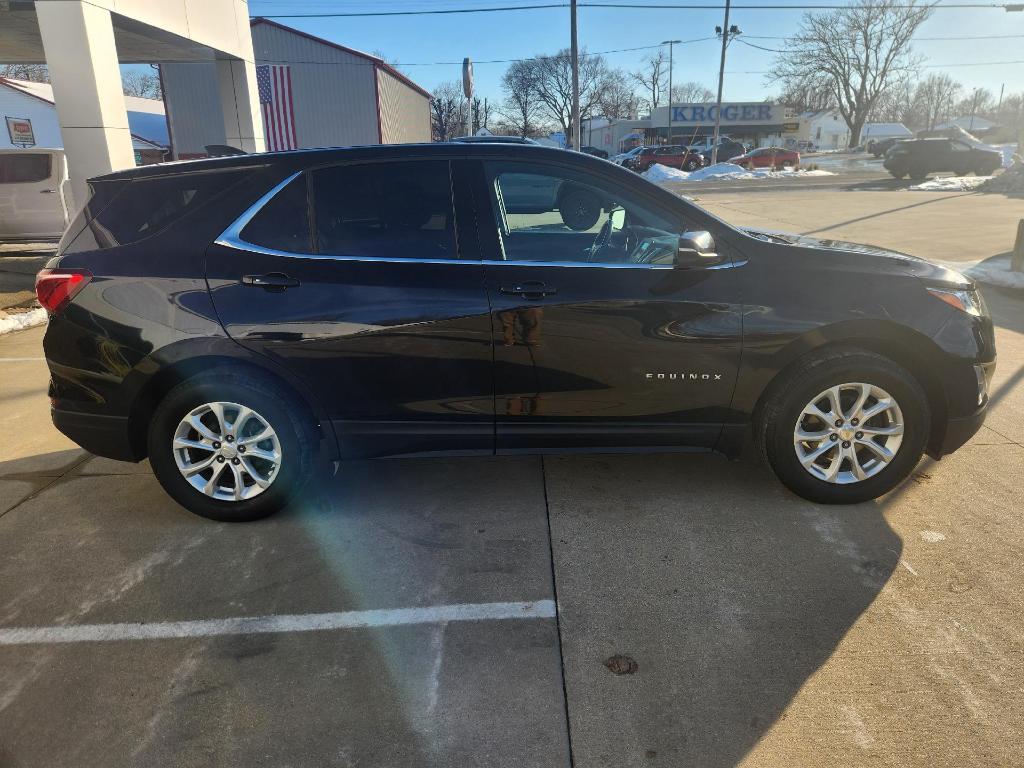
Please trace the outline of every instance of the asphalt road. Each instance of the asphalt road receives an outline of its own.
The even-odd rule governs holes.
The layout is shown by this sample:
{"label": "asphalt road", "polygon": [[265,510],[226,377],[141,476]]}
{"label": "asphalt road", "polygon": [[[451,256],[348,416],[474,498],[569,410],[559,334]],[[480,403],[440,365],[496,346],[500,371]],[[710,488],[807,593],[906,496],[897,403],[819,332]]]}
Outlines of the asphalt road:
{"label": "asphalt road", "polygon": [[[146,468],[89,457],[56,433],[49,423],[39,328],[0,339],[0,766],[570,766],[632,766],[1006,766],[1020,762],[1024,692],[1024,553],[1019,484],[1024,461],[1024,300],[989,292],[1001,354],[988,424],[966,448],[938,463],[923,461],[908,484],[875,503],[837,509],[814,505],[791,496],[758,463],[710,456],[628,456],[411,460],[353,463],[285,514],[251,525],[221,525],[190,516],[164,495]],[[614,675],[604,663],[617,654],[634,660],[634,673]]]}

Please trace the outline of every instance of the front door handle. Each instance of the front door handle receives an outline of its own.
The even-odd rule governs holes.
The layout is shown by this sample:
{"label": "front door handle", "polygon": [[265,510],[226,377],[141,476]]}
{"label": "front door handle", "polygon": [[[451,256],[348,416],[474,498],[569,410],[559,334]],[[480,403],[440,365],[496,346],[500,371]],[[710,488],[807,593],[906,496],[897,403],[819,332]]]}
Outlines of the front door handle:
{"label": "front door handle", "polygon": [[52,194],[56,193],[57,190],[53,189],[44,189],[39,191],[41,195],[42,194]]}
{"label": "front door handle", "polygon": [[299,287],[300,281],[283,273],[275,272],[259,275],[246,275],[241,278],[242,285],[261,287],[270,292],[282,292],[286,289],[292,287]]}
{"label": "front door handle", "polygon": [[517,295],[529,300],[538,300],[557,293],[557,289],[539,281],[528,281],[508,286],[502,286],[499,289],[502,294]]}

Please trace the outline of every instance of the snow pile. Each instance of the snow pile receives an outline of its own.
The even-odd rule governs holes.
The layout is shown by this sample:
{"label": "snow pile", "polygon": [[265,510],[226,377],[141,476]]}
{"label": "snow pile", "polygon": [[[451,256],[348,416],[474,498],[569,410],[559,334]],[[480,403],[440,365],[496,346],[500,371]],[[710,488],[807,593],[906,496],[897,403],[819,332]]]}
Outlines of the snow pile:
{"label": "snow pile", "polygon": [[667,181],[684,181],[690,179],[690,174],[686,172],[660,164],[655,164],[642,174],[647,179],[654,182]]}
{"label": "snow pile", "polygon": [[952,176],[932,179],[923,183],[911,186],[907,189],[913,191],[973,191],[985,182],[993,178],[988,176]]}
{"label": "snow pile", "polygon": [[818,169],[812,170],[799,170],[787,169],[779,170],[757,169],[747,170],[733,163],[723,162],[696,170],[689,173],[659,164],[654,165],[642,174],[647,179],[654,182],[671,181],[744,180],[766,178],[791,178],[836,175],[832,172]]}
{"label": "snow pile", "polygon": [[47,314],[45,310],[41,308],[37,308],[24,312],[5,312],[0,309],[0,335],[29,328],[43,324],[47,321]]}
{"label": "snow pile", "polygon": [[986,260],[961,271],[966,275],[978,282],[1009,288],[1024,289],[1024,272],[1011,271],[1011,258],[1008,254]]}
{"label": "snow pile", "polygon": [[993,193],[1024,193],[1024,163],[1018,162],[998,176],[994,176],[988,179],[979,187],[979,191]]}

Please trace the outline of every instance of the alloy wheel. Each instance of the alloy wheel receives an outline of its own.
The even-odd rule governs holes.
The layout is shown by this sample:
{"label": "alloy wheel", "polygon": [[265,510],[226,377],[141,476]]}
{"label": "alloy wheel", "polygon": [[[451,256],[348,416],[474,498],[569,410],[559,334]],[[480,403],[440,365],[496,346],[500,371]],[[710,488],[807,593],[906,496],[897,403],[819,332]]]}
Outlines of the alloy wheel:
{"label": "alloy wheel", "polygon": [[282,451],[279,438],[267,420],[255,411],[243,405],[227,402],[210,402],[195,408],[182,418],[172,439],[172,450],[177,467],[187,482],[204,495],[222,501],[240,501],[254,498],[272,485],[281,467]]}
{"label": "alloy wheel", "polygon": [[900,448],[904,432],[903,414],[896,400],[885,390],[875,385],[857,382],[837,385],[821,392],[804,407],[797,419],[793,434],[795,451],[799,462],[809,474],[822,481],[838,484],[848,484],[860,482],[876,475],[891,463]]}

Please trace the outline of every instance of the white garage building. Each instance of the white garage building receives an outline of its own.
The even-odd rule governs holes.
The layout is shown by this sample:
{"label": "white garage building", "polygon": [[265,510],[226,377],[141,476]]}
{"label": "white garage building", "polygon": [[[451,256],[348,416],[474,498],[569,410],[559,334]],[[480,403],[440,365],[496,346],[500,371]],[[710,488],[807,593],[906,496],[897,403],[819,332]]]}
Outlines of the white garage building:
{"label": "white garage building", "polygon": [[[279,149],[430,141],[430,94],[382,59],[259,17],[250,23],[267,149]],[[205,156],[205,146],[229,144],[218,122],[206,117],[220,107],[214,78],[196,70],[211,68],[210,62],[164,64],[161,68],[173,153],[179,159]]]}

